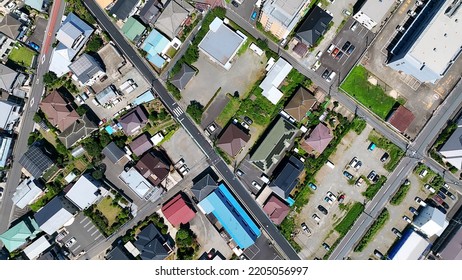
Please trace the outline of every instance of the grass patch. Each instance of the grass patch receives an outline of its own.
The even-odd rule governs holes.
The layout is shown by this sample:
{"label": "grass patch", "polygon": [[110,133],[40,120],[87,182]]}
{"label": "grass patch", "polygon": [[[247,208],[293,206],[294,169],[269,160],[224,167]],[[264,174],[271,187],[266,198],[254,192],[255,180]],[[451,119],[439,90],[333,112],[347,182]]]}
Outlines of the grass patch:
{"label": "grass patch", "polygon": [[219,126],[224,127],[228,122],[235,114],[238,110],[240,105],[240,99],[228,95],[229,101],[216,119],[216,122]]}
{"label": "grass patch", "polygon": [[119,206],[115,206],[111,203],[114,201],[110,198],[112,197],[107,196],[96,205],[96,208],[103,213],[103,215],[107,218],[108,222],[108,225],[111,226],[116,220],[116,218],[122,210]]}
{"label": "grass patch", "polygon": [[380,118],[385,119],[389,113],[396,103],[395,99],[387,95],[383,89],[383,88],[378,85],[374,86],[368,82],[368,72],[363,66],[359,65],[352,70],[340,87],[343,90],[353,97],[366,107],[379,116]]}
{"label": "grass patch", "polygon": [[252,42],[251,40],[247,39],[244,43],[240,48],[237,53],[238,56],[240,56],[246,52]]}
{"label": "grass patch", "polygon": [[385,169],[390,172],[393,171],[398,164],[402,157],[404,156],[404,152],[397,146],[387,139],[378,134],[378,133],[374,131],[368,136],[368,140],[375,143],[377,147],[378,147],[388,152],[390,156],[387,163],[384,166]]}
{"label": "grass patch", "polygon": [[430,156],[435,160],[442,165],[446,165],[452,173],[457,173],[457,168],[456,168],[450,164],[443,161],[442,157],[438,152],[447,141],[457,128],[457,124],[451,121],[448,124],[440,134],[432,147],[429,152]]}
{"label": "grass patch", "polygon": [[377,233],[381,230],[390,217],[388,210],[385,207],[380,214],[371,226],[366,232],[365,234],[358,244],[354,249],[355,252],[362,252],[373,239]]}
{"label": "grass patch", "polygon": [[18,44],[11,50],[11,51],[8,57],[8,59],[21,66],[28,67],[30,67],[33,59],[36,54],[35,52],[28,48],[22,45]]}
{"label": "grass patch", "polygon": [[59,170],[59,169],[56,165],[52,165],[44,174],[43,176],[42,176],[45,181],[46,182],[47,182],[52,179],[52,178]]}
{"label": "grass patch", "polygon": [[377,193],[386,181],[388,179],[384,176],[380,176],[379,181],[378,179],[377,183],[369,185],[368,187],[362,194],[364,197],[370,200],[372,200]]}
{"label": "grass patch", "polygon": [[298,243],[293,240],[293,236],[295,233],[297,227],[295,219],[293,216],[287,216],[279,226],[280,231],[283,236],[287,239],[296,252],[300,252],[301,251],[301,247]]}
{"label": "grass patch", "polygon": [[342,220],[335,228],[336,231],[343,237],[350,229],[354,223],[358,218],[360,216],[364,209],[364,205],[359,202],[355,202],[344,218]]}
{"label": "grass patch", "polygon": [[352,121],[352,127],[353,131],[355,131],[357,135],[360,135],[365,128],[367,124],[365,120],[357,117]]}
{"label": "grass patch", "polygon": [[390,201],[390,204],[396,206],[402,203],[402,202],[405,198],[411,186],[409,183],[408,185],[402,184],[397,191],[393,196]]}

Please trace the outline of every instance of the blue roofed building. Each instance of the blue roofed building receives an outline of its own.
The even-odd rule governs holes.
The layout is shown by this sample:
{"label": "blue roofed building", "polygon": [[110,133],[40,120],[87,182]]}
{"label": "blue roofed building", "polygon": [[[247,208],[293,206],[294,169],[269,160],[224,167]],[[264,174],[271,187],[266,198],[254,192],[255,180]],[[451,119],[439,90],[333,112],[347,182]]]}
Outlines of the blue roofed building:
{"label": "blue roofed building", "polygon": [[43,0],[25,0],[24,3],[34,9],[41,12],[42,11],[43,11],[44,2],[46,2]]}
{"label": "blue roofed building", "polygon": [[237,245],[242,249],[246,248],[255,243],[255,241],[261,234],[260,230],[250,217],[224,184],[220,184],[220,186],[213,191],[198,204],[198,208],[204,213],[208,215],[212,221],[214,217],[218,221]]}
{"label": "blue roofed building", "polygon": [[137,106],[151,101],[155,99],[155,97],[151,90],[149,90],[147,91],[135,98],[135,99],[133,102],[134,105]]}
{"label": "blue roofed building", "polygon": [[12,151],[13,141],[12,137],[8,136],[0,135],[0,167],[3,168],[7,165],[9,157],[11,156]]}
{"label": "blue roofed building", "polygon": [[166,60],[161,56],[166,50],[170,43],[170,40],[168,39],[158,31],[154,29],[148,36],[145,40],[142,45],[142,49],[147,52],[146,58],[155,66],[159,68],[162,68]]}

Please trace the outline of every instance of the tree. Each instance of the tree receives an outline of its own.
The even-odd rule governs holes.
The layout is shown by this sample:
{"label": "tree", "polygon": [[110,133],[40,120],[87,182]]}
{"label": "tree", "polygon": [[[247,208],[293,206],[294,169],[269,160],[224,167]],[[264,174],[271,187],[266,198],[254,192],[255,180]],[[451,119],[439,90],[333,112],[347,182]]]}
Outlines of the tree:
{"label": "tree", "polygon": [[100,36],[99,36],[95,34],[89,41],[87,45],[86,50],[88,52],[96,52],[102,47],[104,42],[103,41]]}
{"label": "tree", "polygon": [[95,157],[101,156],[100,155],[102,151],[102,148],[100,144],[96,139],[92,138],[87,138],[85,142],[83,142],[83,146],[90,156]]}
{"label": "tree", "polygon": [[55,83],[58,78],[56,74],[55,73],[50,71],[50,72],[45,73],[43,76],[43,81],[45,85],[45,86],[50,87]]}
{"label": "tree", "polygon": [[94,170],[91,174],[93,178],[97,180],[101,180],[102,179],[104,174],[103,173],[101,170]]}
{"label": "tree", "polygon": [[203,105],[198,102],[193,100],[194,101],[191,101],[190,105],[188,105],[186,112],[192,117],[195,122],[199,124],[201,121],[202,115],[204,111],[204,109]]}
{"label": "tree", "polygon": [[80,115],[78,116],[82,116],[87,112],[87,108],[84,106],[79,106],[76,110],[76,112]]}
{"label": "tree", "polygon": [[39,123],[42,121],[42,117],[37,113],[35,113],[33,118],[34,122]]}

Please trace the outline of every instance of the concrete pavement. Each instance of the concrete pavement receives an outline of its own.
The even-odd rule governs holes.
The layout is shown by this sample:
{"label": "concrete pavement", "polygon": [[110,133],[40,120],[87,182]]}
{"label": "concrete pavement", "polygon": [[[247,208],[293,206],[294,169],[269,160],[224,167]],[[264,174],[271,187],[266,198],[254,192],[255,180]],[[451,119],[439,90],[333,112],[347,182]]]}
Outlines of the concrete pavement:
{"label": "concrete pavement", "polygon": [[222,159],[216,154],[211,144],[176,102],[159,80],[158,77],[146,63],[144,59],[140,58],[136,52],[110,20],[94,1],[90,0],[84,0],[84,3],[90,11],[98,20],[102,28],[106,30],[121,50],[142,74],[151,84],[156,94],[174,117],[185,129],[209,160],[211,165],[214,165],[217,170],[233,192],[256,221],[268,235],[272,241],[285,258],[292,259],[300,259],[298,255],[260,207],[250,195],[242,184],[229,169]]}
{"label": "concrete pavement", "polygon": [[28,98],[29,102],[26,102],[22,118],[20,131],[13,153],[15,157],[12,167],[10,171],[2,202],[0,206],[0,232],[6,231],[10,224],[14,211],[15,207],[12,200],[12,197],[20,180],[22,167],[18,161],[21,156],[28,149],[27,142],[29,135],[32,131],[34,125],[33,116],[37,112],[41,97],[44,92],[43,75],[48,72],[52,50],[50,47],[54,40],[55,35],[59,27],[59,20],[63,15],[65,6],[65,2],[61,0],[57,0],[53,2],[51,17],[44,36],[44,42],[41,52],[37,61],[37,67],[35,77],[32,85],[32,89]]}

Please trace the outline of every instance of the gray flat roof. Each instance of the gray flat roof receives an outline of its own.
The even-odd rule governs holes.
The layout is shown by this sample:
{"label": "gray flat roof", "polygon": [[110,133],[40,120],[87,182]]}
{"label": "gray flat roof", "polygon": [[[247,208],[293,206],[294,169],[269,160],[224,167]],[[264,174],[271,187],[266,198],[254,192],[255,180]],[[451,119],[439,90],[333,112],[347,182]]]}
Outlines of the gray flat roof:
{"label": "gray flat roof", "polygon": [[385,15],[386,15],[388,11],[396,1],[397,0],[367,0],[361,8],[359,12],[363,12],[365,14],[376,23],[380,23]]}

